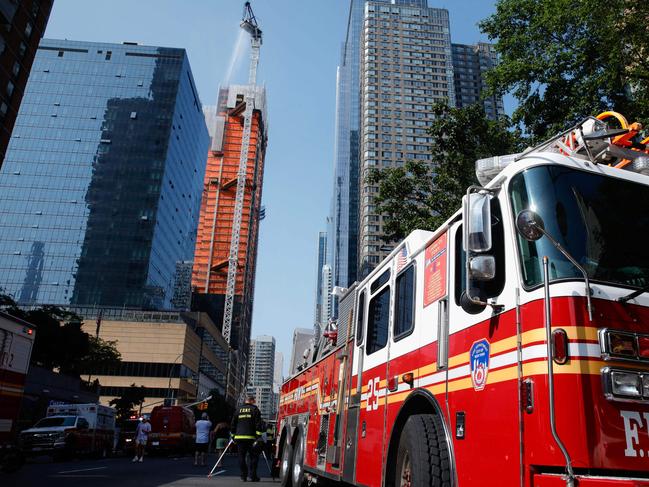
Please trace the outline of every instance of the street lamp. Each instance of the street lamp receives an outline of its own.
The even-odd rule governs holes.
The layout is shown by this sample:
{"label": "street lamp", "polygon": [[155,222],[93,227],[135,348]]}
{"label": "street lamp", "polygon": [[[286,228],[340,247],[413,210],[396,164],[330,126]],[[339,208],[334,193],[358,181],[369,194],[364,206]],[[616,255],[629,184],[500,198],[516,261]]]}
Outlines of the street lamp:
{"label": "street lamp", "polygon": [[[174,366],[178,360],[178,359],[184,355],[184,352],[178,355],[172,363],[169,374],[168,383],[168,389],[167,398],[173,400],[174,398],[171,392],[171,383],[172,375],[174,370]],[[179,376],[180,378],[180,373]]]}

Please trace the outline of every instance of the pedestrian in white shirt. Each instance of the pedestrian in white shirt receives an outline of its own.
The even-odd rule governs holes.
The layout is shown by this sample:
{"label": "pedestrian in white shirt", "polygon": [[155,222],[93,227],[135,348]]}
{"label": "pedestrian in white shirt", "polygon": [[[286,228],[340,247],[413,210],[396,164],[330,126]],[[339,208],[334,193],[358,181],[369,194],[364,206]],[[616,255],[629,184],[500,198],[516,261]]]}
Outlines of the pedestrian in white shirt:
{"label": "pedestrian in white shirt", "polygon": [[200,465],[205,466],[205,458],[210,439],[210,433],[212,428],[212,424],[208,417],[207,413],[202,413],[201,420],[196,421],[195,426],[196,430],[195,447],[195,453],[194,466],[198,466],[199,455],[201,459]]}
{"label": "pedestrian in white shirt", "polygon": [[151,425],[146,417],[143,417],[137,427],[135,436],[136,444],[136,454],[132,461],[135,462],[143,462],[144,450],[148,440],[148,436],[151,431]]}

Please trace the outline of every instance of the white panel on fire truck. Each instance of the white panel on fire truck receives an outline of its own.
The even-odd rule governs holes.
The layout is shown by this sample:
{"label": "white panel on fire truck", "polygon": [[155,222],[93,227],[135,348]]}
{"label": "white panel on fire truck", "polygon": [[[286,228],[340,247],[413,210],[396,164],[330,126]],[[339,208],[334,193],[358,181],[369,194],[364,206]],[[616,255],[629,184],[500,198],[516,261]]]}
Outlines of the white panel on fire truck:
{"label": "white panel on fire truck", "polygon": [[21,374],[26,374],[29,366],[29,361],[32,345],[32,340],[18,333],[12,333],[4,329],[0,329],[0,363],[0,369],[15,372]]}

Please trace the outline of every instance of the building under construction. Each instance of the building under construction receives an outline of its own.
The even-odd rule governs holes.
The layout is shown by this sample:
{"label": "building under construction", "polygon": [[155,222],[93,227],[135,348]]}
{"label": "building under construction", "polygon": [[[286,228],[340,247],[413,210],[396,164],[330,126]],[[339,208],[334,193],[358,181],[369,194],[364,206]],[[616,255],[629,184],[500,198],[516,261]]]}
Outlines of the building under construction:
{"label": "building under construction", "polygon": [[257,252],[265,151],[267,137],[265,91],[264,87],[232,85],[220,90],[217,107],[204,107],[206,119],[212,142],[208,156],[198,230],[192,277],[192,285],[194,293],[194,308],[208,312],[214,321],[222,327],[227,289],[229,262],[236,205],[237,188],[244,123],[245,99],[252,94],[254,98],[254,109],[252,114],[245,181],[241,212],[234,302],[229,343],[233,350],[228,391],[230,397],[237,398],[245,383],[245,370],[248,358]]}

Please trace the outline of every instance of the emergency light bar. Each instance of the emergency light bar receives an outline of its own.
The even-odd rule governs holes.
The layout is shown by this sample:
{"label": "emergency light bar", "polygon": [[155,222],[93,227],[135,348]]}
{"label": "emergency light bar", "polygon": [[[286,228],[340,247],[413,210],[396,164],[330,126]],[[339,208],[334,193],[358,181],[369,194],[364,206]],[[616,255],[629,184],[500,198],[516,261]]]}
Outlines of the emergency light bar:
{"label": "emergency light bar", "polygon": [[517,157],[521,155],[520,153],[492,157],[476,160],[475,167],[476,176],[481,185],[485,186],[503,170],[507,166],[516,160]]}

